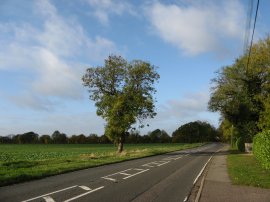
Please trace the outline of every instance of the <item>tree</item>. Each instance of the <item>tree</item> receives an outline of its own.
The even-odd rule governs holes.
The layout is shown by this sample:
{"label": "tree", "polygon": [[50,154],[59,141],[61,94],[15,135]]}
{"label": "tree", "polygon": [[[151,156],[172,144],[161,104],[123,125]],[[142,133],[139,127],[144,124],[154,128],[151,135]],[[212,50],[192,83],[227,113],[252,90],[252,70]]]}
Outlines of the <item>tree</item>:
{"label": "tree", "polygon": [[270,37],[268,37],[264,40],[261,40],[252,47],[249,67],[247,68],[248,55],[246,54],[238,58],[233,65],[222,68],[218,73],[218,76],[213,81],[214,85],[209,103],[208,104],[210,111],[219,111],[224,119],[231,123],[239,137],[242,137],[245,142],[251,142],[254,135],[260,131],[260,127],[263,128],[270,119],[268,110],[267,97],[270,92]]}
{"label": "tree", "polygon": [[62,133],[58,132],[60,131],[55,131],[52,135],[52,139],[53,143],[60,144],[68,143],[67,142],[67,138],[66,134]]}
{"label": "tree", "polygon": [[32,132],[26,132],[28,133],[21,134],[19,138],[20,142],[21,143],[25,144],[26,143],[37,143],[38,141],[38,134],[35,133],[31,131]]}
{"label": "tree", "polygon": [[169,143],[173,140],[171,138],[165,130],[161,130],[160,143]]}
{"label": "tree", "polygon": [[43,144],[48,144],[52,142],[50,141],[52,141],[50,136],[48,135],[43,135],[39,138],[39,142]]}
{"label": "tree", "polygon": [[183,125],[178,128],[177,130],[172,133],[172,140],[174,143],[179,142],[188,143],[203,142],[212,141],[216,141],[218,140],[217,135],[218,137],[218,133],[216,129],[208,123],[207,122],[195,121],[196,122],[191,122]]}
{"label": "tree", "polygon": [[153,118],[156,114],[154,111],[154,99],[152,94],[156,92],[153,84],[159,79],[159,75],[150,63],[139,60],[135,60],[130,63],[120,56],[111,55],[106,59],[103,67],[96,67],[88,68],[82,79],[84,86],[88,88],[90,95],[90,99],[94,101],[97,108],[97,115],[100,116],[106,120],[105,135],[118,146],[118,152],[122,152],[125,139],[132,125],[139,121],[143,128],[142,120],[148,118]]}
{"label": "tree", "polygon": [[86,139],[87,143],[95,144],[99,143],[99,138],[97,134],[90,134]]}
{"label": "tree", "polygon": [[160,142],[161,130],[159,129],[155,129],[155,130],[149,133],[149,138],[150,136],[151,143],[159,143]]}
{"label": "tree", "polygon": [[270,130],[270,95],[267,95],[269,96],[265,99],[263,101],[264,110],[261,112],[258,125],[261,130]]}
{"label": "tree", "polygon": [[131,130],[131,131],[128,135],[126,139],[126,142],[132,144],[136,144],[140,142],[141,141],[140,137],[141,138],[139,131],[135,130]]}

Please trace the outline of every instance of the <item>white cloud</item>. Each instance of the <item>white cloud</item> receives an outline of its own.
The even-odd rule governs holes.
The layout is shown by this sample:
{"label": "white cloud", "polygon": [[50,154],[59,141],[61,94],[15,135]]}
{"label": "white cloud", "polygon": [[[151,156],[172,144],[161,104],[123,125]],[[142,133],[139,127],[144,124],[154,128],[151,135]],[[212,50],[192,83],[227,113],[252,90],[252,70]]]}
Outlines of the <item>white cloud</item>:
{"label": "white cloud", "polygon": [[85,0],[91,8],[93,8],[93,15],[104,25],[108,25],[109,21],[109,17],[112,15],[122,15],[123,13],[127,13],[133,15],[137,15],[131,4],[126,1],[116,0]]}
{"label": "white cloud", "polygon": [[52,98],[62,98],[77,99],[82,97],[83,89],[81,83],[81,78],[84,66],[81,65],[77,58],[83,57],[91,61],[99,61],[104,59],[109,53],[116,52],[116,45],[111,41],[98,35],[90,39],[81,25],[67,16],[63,17],[59,15],[56,8],[48,1],[44,0],[35,2],[35,10],[37,18],[40,20],[40,26],[38,27],[26,22],[20,23],[16,22],[10,23],[0,23],[0,70],[4,71],[21,70],[21,73],[35,75],[26,81],[24,80],[16,80],[19,86],[23,86],[28,89],[17,88],[21,91],[28,92],[27,96],[32,97],[23,101],[24,93],[20,92],[12,98],[17,97],[17,105],[20,100],[24,106],[27,104],[34,109],[44,109],[51,108],[51,104],[46,101]]}
{"label": "white cloud", "polygon": [[198,1],[197,3],[193,1],[186,5],[166,4],[155,2],[146,8],[146,15],[149,19],[154,31],[164,40],[172,44],[184,52],[185,54],[194,55],[206,52],[213,51],[226,52],[227,50],[226,40],[242,39],[244,31],[244,21],[245,14],[243,7],[239,1],[230,0],[228,1]]}
{"label": "white cloud", "polygon": [[184,124],[189,122],[198,120],[207,121],[212,124],[216,126],[218,122],[219,118],[218,119],[218,114],[211,113],[207,111],[207,105],[209,97],[209,94],[204,92],[199,92],[195,93],[188,94],[181,98],[177,99],[169,100],[164,104],[160,106],[157,111],[157,115],[154,119],[148,120],[144,123],[149,123],[150,127],[143,130],[144,134],[148,131],[153,130],[158,128],[161,129],[165,129],[169,133],[171,133],[179,127]]}

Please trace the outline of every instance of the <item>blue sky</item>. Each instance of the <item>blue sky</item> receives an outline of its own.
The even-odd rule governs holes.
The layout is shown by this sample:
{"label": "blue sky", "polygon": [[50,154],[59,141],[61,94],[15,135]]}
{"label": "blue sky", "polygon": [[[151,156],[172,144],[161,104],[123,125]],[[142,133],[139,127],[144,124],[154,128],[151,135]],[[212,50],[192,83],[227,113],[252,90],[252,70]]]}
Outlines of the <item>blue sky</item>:
{"label": "blue sky", "polygon": [[[215,72],[222,67],[233,63],[236,58],[243,53],[246,17],[249,1],[241,0],[204,1],[200,0],[173,0],[163,1],[153,0],[145,1],[141,0],[131,1],[105,0],[2,0],[0,6],[0,135],[16,134],[30,131],[34,131],[40,134],[52,134],[56,129],[69,135],[83,133],[87,135],[91,133],[102,134],[105,122],[100,118],[96,116],[94,103],[88,99],[87,90],[82,86],[81,77],[87,67],[102,65],[105,58],[110,54],[120,54],[128,60],[139,59],[148,61],[159,67],[158,71],[161,77],[156,86],[156,110],[158,114],[154,119],[144,121],[151,125],[141,131],[141,135],[157,128],[163,129],[170,133],[185,123],[198,120],[207,121],[215,126],[219,125],[219,114],[207,112],[207,105],[210,95],[211,79],[215,77]],[[255,34],[255,40],[266,37],[270,32],[270,0],[261,0]]]}

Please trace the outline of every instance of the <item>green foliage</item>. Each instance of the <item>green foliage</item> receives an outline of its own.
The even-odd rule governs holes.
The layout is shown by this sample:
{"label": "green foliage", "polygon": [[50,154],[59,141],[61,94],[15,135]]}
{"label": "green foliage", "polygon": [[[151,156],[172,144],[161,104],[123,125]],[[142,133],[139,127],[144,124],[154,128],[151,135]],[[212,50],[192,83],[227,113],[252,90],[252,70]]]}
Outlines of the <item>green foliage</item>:
{"label": "green foliage", "polygon": [[264,131],[256,135],[253,140],[253,152],[255,156],[265,169],[270,169],[270,130],[266,130],[268,131]]}
{"label": "green foliage", "polygon": [[[269,123],[269,113],[263,113],[267,108],[268,104],[264,104],[265,101],[270,92],[270,37],[268,37],[264,40],[259,42],[252,47],[249,69],[247,69],[247,61],[248,55],[246,54],[238,58],[233,65],[222,68],[218,73],[218,76],[213,81],[214,85],[208,106],[211,111],[219,111],[224,119],[228,120],[232,124],[233,124],[239,136],[243,137],[245,142],[251,142],[254,135],[260,130],[258,126],[264,127],[264,125]],[[260,124],[257,123],[261,120]]]}
{"label": "green foliage", "polygon": [[189,143],[198,142],[217,141],[217,139],[218,133],[216,129],[208,123],[207,122],[195,121],[196,122],[191,122],[183,125],[177,129],[177,130],[172,133],[172,140],[174,143],[177,142],[182,142]]}
{"label": "green foliage", "polygon": [[132,124],[147,118],[153,118],[156,114],[154,111],[154,99],[152,94],[156,92],[153,84],[159,79],[159,75],[156,71],[154,66],[147,62],[135,60],[130,63],[120,56],[113,56],[107,58],[103,67],[96,67],[88,68],[82,79],[84,86],[88,88],[90,95],[90,99],[94,101],[97,108],[97,114],[106,120],[105,135],[116,144],[120,145],[119,152],[121,152],[123,144]]}
{"label": "green foliage", "polygon": [[222,121],[219,127],[219,131],[222,135],[222,141],[225,142],[231,142],[232,134],[234,138],[235,136],[236,138],[236,135],[232,133],[234,132],[233,130],[233,126],[231,122],[229,120],[225,119],[223,120]]}
{"label": "green foliage", "polygon": [[150,142],[153,143],[167,143],[171,142],[171,138],[167,133],[166,131],[158,129],[156,129],[149,133]]}
{"label": "green foliage", "polygon": [[67,138],[66,134],[62,133],[58,132],[60,131],[55,131],[52,135],[52,142],[58,144],[62,144],[67,143]]}
{"label": "green foliage", "polygon": [[239,137],[236,141],[236,146],[239,151],[244,152],[245,150],[245,143],[242,137]]}
{"label": "green foliage", "polygon": [[259,123],[258,125],[261,130],[270,130],[270,96],[269,94],[267,98],[263,100],[264,110],[265,111],[262,111],[260,116]]}
{"label": "green foliage", "polygon": [[52,142],[51,137],[48,135],[42,135],[39,139],[39,143],[46,144],[48,144]]}

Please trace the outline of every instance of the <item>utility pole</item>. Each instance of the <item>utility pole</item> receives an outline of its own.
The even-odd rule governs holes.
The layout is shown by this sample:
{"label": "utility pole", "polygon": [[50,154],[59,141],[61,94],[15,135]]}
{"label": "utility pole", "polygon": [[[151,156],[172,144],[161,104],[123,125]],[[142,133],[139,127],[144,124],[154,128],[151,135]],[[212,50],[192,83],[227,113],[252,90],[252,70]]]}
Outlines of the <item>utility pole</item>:
{"label": "utility pole", "polygon": [[233,149],[233,127],[234,127],[232,123],[231,130],[231,146]]}

